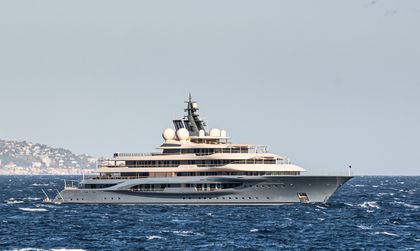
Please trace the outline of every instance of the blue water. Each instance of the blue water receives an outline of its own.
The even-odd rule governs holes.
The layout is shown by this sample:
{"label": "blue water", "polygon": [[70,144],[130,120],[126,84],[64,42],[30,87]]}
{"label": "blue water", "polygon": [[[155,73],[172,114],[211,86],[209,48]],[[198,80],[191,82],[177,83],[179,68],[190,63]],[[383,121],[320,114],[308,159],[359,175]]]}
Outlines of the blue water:
{"label": "blue water", "polygon": [[271,206],[152,206],[128,205],[43,205],[41,187],[52,194],[63,186],[62,177],[40,176],[0,176],[0,250],[27,249],[56,249],[113,250],[154,250],[158,249],[183,250],[219,250],[223,249],[234,250],[257,249],[271,250],[286,249],[332,249],[380,250],[389,249],[407,250],[412,249],[420,250],[420,177],[358,177],[345,184],[331,199],[328,204],[302,204]]}

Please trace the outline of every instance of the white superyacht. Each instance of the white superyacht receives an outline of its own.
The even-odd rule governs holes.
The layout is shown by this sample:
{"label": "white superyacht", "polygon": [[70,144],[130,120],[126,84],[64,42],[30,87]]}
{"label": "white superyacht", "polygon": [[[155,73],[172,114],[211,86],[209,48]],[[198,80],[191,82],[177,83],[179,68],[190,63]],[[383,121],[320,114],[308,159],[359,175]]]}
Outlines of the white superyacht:
{"label": "white superyacht", "polygon": [[59,203],[100,203],[175,204],[241,204],[245,205],[254,204],[264,205],[301,202],[327,202],[331,195],[352,176],[311,176],[299,175],[306,170],[291,163],[288,159],[269,152],[266,146],[242,144],[232,144],[225,130],[213,129],[207,131],[205,122],[199,117],[197,103],[191,100],[190,96],[185,109],[186,115],[183,119],[173,121],[174,129],[168,128],[163,131],[164,142],[159,148],[161,152],[148,154],[134,153],[115,153],[113,158],[98,160],[98,176],[80,181],[76,186],[65,182],[64,190],[58,193],[56,197],[50,201],[47,196],[46,202]]}

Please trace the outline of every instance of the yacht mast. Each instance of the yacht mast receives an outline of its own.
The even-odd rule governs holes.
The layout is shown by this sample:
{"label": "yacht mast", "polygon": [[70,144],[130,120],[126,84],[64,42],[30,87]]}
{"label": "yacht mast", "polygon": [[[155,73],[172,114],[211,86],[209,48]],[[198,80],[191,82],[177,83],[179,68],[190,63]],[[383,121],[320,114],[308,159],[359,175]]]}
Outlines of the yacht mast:
{"label": "yacht mast", "polygon": [[204,135],[208,134],[207,133],[205,128],[206,124],[199,116],[198,111],[198,106],[197,102],[192,100],[191,95],[190,93],[189,96],[189,100],[184,102],[187,103],[187,107],[183,110],[188,113],[185,115],[183,119],[177,120],[173,120],[173,123],[176,131],[180,129],[180,128],[184,128],[188,130],[190,136],[199,136],[199,133],[201,130],[204,131]]}

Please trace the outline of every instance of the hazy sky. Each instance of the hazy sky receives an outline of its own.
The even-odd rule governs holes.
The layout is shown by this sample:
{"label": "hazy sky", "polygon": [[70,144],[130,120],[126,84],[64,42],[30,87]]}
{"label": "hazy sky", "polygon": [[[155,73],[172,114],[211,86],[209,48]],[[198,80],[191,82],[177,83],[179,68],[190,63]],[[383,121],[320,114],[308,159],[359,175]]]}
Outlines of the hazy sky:
{"label": "hazy sky", "polygon": [[225,128],[234,143],[268,144],[273,152],[287,156],[313,173],[344,174],[351,163],[355,174],[420,174],[420,0],[370,1],[358,0],[346,1],[87,1],[0,1],[0,99],[1,113],[0,138],[31,141],[69,149],[75,152],[107,157],[114,152],[151,152],[162,143],[161,133],[164,128],[172,126],[172,120],[183,116],[184,101],[190,91],[199,103],[202,115],[211,127]]}

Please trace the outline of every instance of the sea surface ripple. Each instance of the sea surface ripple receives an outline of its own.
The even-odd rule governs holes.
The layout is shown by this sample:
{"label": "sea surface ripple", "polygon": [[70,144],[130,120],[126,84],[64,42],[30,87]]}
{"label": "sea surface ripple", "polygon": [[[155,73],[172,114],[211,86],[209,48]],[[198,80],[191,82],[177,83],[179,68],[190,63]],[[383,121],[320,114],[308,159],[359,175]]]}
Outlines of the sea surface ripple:
{"label": "sea surface ripple", "polygon": [[273,206],[173,206],[111,205],[46,205],[41,203],[43,196],[41,189],[52,195],[63,187],[63,176],[0,176],[0,250],[7,250],[180,250],[241,250],[250,249],[277,250],[281,249],[304,250],[312,249],[333,250],[420,250],[420,177],[356,177],[342,187],[330,200],[327,204],[296,204]]}

